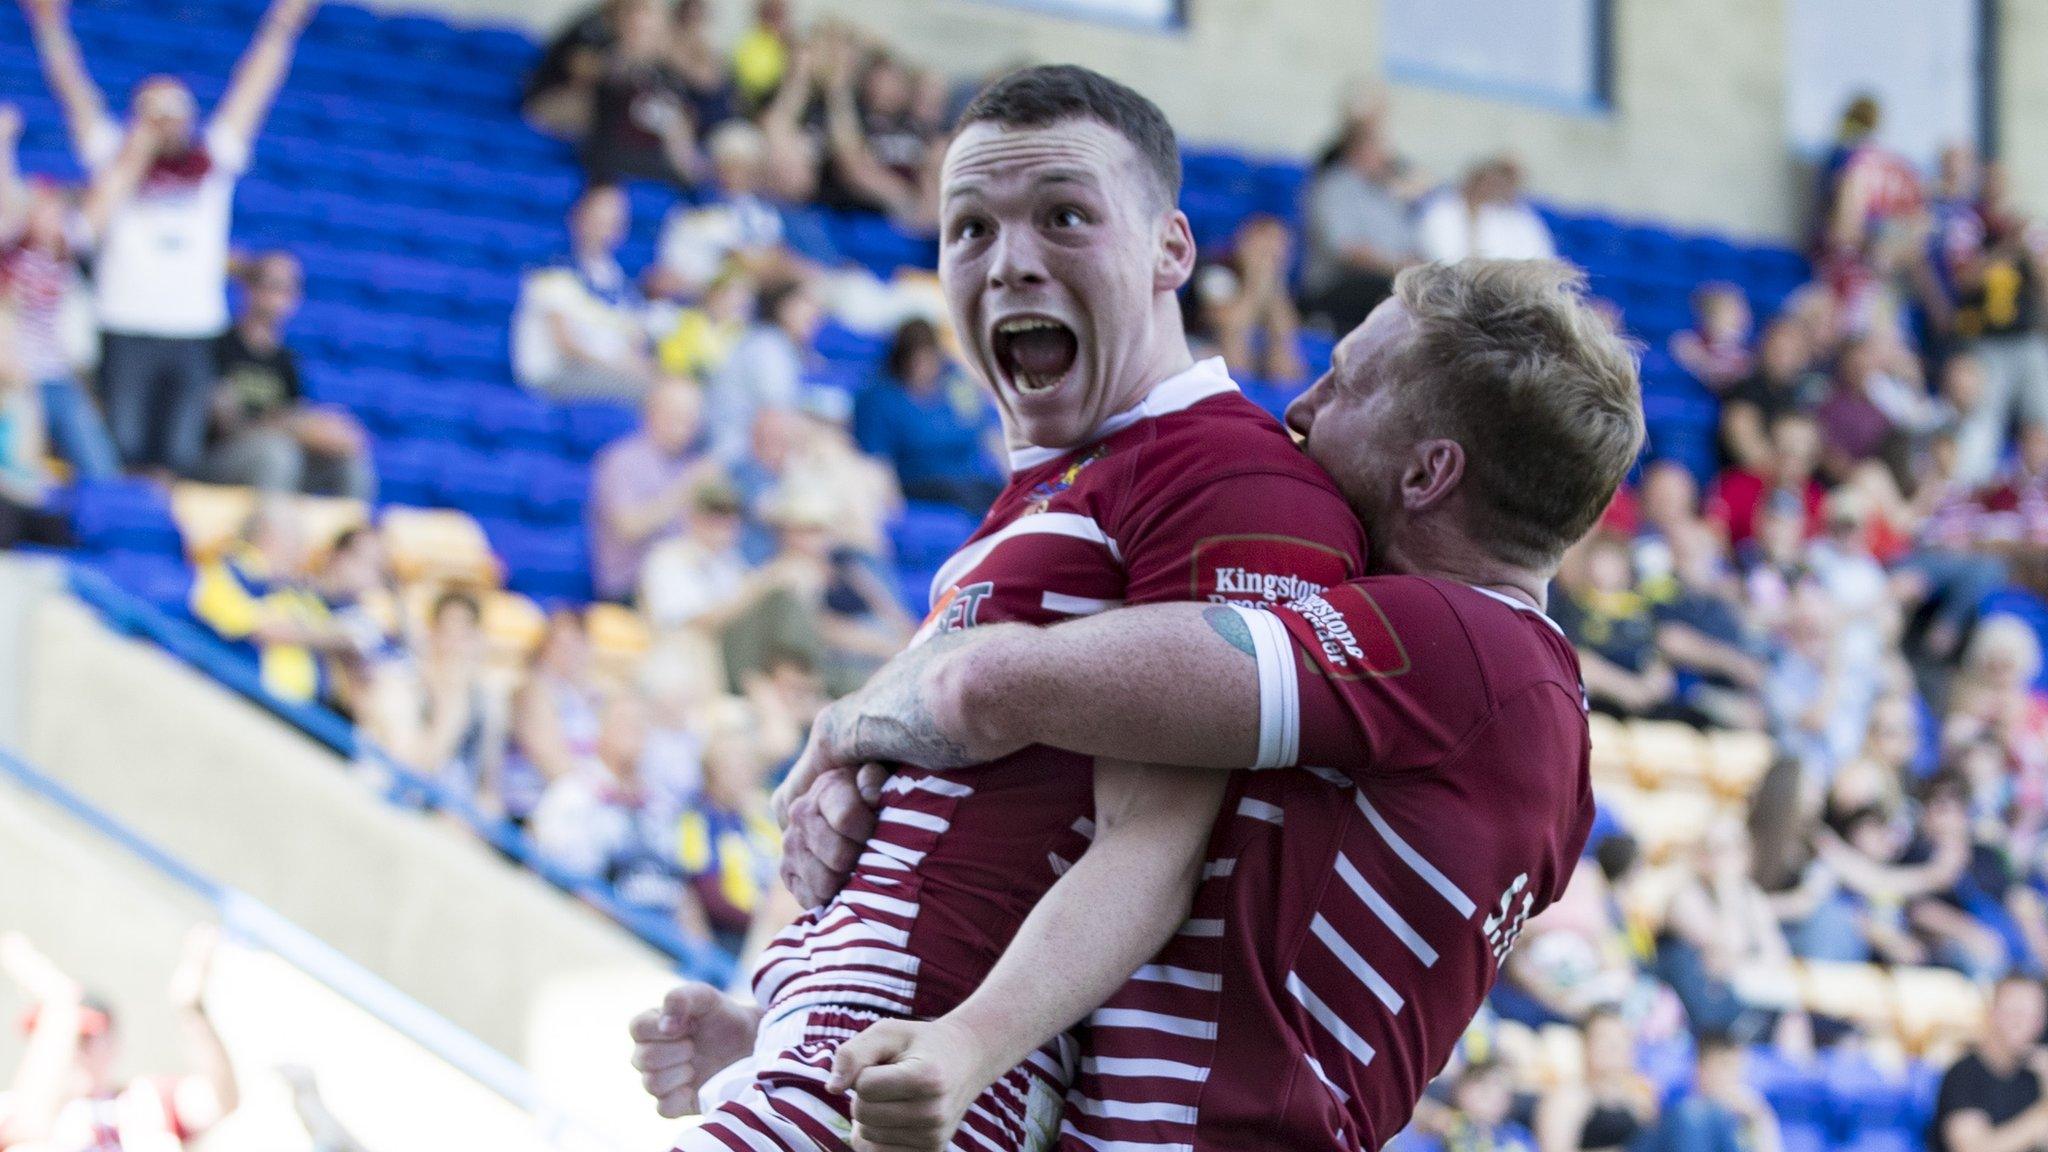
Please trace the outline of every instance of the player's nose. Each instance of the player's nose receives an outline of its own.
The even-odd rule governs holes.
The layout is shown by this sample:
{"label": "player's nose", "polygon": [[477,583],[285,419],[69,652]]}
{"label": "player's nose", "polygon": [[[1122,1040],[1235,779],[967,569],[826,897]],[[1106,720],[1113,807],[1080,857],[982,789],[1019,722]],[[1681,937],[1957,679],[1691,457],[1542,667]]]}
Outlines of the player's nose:
{"label": "player's nose", "polygon": [[1285,423],[1298,436],[1305,439],[1309,434],[1316,411],[1320,406],[1327,387],[1329,377],[1327,373],[1308,389],[1291,401],[1285,411]]}
{"label": "player's nose", "polygon": [[1017,229],[1006,229],[999,233],[994,242],[995,248],[990,260],[988,277],[990,288],[1016,288],[1041,284],[1047,279],[1041,254],[1029,235]]}

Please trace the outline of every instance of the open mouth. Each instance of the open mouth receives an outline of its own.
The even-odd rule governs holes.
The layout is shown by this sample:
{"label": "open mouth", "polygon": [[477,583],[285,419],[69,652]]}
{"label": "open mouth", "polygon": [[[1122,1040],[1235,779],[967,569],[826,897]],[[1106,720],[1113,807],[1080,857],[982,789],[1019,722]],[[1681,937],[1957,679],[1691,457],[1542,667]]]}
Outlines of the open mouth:
{"label": "open mouth", "polygon": [[1078,337],[1071,328],[1055,320],[1042,317],[1017,317],[1002,321],[995,326],[991,347],[998,366],[1021,395],[1044,395],[1056,390],[1072,370],[1078,357]]}

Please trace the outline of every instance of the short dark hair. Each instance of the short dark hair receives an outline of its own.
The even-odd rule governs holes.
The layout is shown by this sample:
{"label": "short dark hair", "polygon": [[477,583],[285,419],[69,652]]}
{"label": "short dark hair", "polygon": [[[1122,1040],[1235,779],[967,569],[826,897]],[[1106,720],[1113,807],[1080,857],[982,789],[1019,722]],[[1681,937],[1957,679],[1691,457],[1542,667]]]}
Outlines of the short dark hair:
{"label": "short dark hair", "polygon": [[1639,844],[1633,836],[1625,832],[1616,832],[1603,837],[1594,848],[1593,856],[1604,878],[1610,881],[1618,880],[1632,869],[1640,858]]}
{"label": "short dark hair", "polygon": [[1163,112],[1151,100],[1131,88],[1090,69],[1072,65],[1046,65],[1025,68],[1005,75],[982,90],[961,114],[959,128],[983,121],[1005,128],[1038,128],[1073,119],[1093,120],[1124,136],[1137,150],[1151,170],[1168,206],[1178,203],[1182,180],[1181,161],[1175,132]]}
{"label": "short dark hair", "polygon": [[771,325],[779,322],[782,310],[788,303],[801,295],[806,290],[802,283],[793,279],[777,279],[760,286],[756,304],[756,316]]}
{"label": "short dark hair", "polygon": [[482,622],[482,608],[479,599],[471,592],[465,589],[457,588],[444,591],[433,601],[429,615],[429,622],[438,622],[446,612],[452,609],[466,610],[475,621]]}

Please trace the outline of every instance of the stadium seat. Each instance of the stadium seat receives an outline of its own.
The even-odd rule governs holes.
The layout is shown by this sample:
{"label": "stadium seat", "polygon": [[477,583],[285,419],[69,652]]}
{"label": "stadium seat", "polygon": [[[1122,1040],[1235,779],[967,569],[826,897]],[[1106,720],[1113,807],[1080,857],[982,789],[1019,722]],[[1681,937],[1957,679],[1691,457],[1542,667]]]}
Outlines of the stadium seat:
{"label": "stadium seat", "polygon": [[978,519],[952,506],[910,500],[899,520],[891,526],[890,533],[898,562],[909,569],[936,569],[956,551],[978,527]]}
{"label": "stadium seat", "polygon": [[603,447],[633,431],[637,425],[637,415],[633,409],[623,404],[600,402],[583,402],[564,405],[559,409],[565,444],[572,459],[592,459]]}
{"label": "stadium seat", "polygon": [[501,580],[501,566],[477,522],[463,512],[447,509],[386,507],[378,521],[394,573],[402,582],[431,581],[477,587],[495,587]]}
{"label": "stadium seat", "polygon": [[638,613],[618,605],[600,602],[591,605],[586,615],[586,625],[593,655],[615,675],[629,677],[652,646],[652,638],[645,621]]}
{"label": "stadium seat", "polygon": [[105,552],[119,551],[175,557],[183,554],[178,528],[163,492],[145,481],[114,481],[76,485],[72,500],[73,529],[81,544],[90,550]]}
{"label": "stadium seat", "polygon": [[186,482],[174,486],[170,496],[172,513],[182,539],[185,554],[195,565],[215,557],[236,537],[256,507],[257,495],[251,488]]}

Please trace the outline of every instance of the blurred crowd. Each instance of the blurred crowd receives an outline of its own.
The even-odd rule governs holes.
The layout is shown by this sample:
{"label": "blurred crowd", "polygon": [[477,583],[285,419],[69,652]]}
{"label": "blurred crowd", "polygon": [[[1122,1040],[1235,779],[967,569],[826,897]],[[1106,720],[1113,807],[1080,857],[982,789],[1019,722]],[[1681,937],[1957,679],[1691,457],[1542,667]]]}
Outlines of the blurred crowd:
{"label": "blurred crowd", "polygon": [[[1002,484],[1007,461],[991,402],[957,364],[928,276],[891,280],[807,261],[791,234],[807,205],[879,213],[913,234],[934,226],[936,168],[963,89],[849,26],[797,28],[782,0],[761,0],[737,43],[714,44],[706,0],[609,0],[568,25],[527,79],[520,108],[535,129],[575,143],[588,183],[567,216],[561,261],[525,273],[512,323],[512,375],[536,395],[634,404],[639,425],[595,456],[586,514],[596,602],[526,618],[482,590],[402,581],[375,525],[316,540],[287,493],[375,498],[368,438],[346,412],[306,402],[287,334],[301,279],[289,253],[231,253],[228,205],[312,0],[276,0],[220,105],[204,117],[182,84],[152,79],[117,123],[85,72],[59,0],[23,0],[90,183],[75,190],[21,178],[11,161],[20,118],[0,113],[0,497],[33,511],[52,489],[51,455],[79,479],[130,472],[252,486],[269,493],[193,586],[194,615],[255,655],[271,693],[340,709],[371,744],[493,823],[521,827],[552,867],[605,881],[623,902],[730,945],[784,915],[765,791],[822,706],[911,638],[887,531],[909,499],[978,516]],[[1799,996],[1796,961],[1947,968],[1998,993],[1941,1106],[1951,1149],[2016,1122],[2011,1149],[2042,1147],[2048,1130],[2033,1059],[2048,950],[2048,704],[2034,629],[1981,606],[2008,583],[2048,584],[2048,348],[2038,297],[2047,235],[2014,206],[1998,168],[1955,146],[1931,179],[1877,143],[1881,109],[1857,100],[1819,177],[1813,280],[1765,317],[1732,284],[1699,285],[1693,326],[1662,348],[1717,406],[1715,471],[1653,459],[1560,572],[1550,611],[1580,650],[1590,706],[1644,748],[1677,729],[1761,740],[1771,762],[1739,797],[1702,797],[1675,833],[1614,802],[1565,901],[1530,925],[1464,1061],[1404,1139],[1456,1149],[1775,1149],[1778,1127],[1745,1068],[1759,1046],[1787,1061],[1895,1042]],[[1418,261],[1557,254],[1513,156],[1488,156],[1445,183],[1400,157],[1384,98],[1358,98],[1312,167],[1296,224],[1255,215],[1201,260],[1184,298],[1192,338],[1246,381],[1303,385],[1302,330],[1345,332],[1389,295],[1395,274]],[[820,327],[853,313],[893,334],[877,381],[852,390],[820,373]],[[680,189],[648,268],[621,266],[636,181]],[[1639,1071],[1645,1051],[1683,1051],[1698,1071],[1675,1096]],[[1572,1060],[1541,1057],[1529,1037],[1570,1035]]]}

